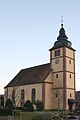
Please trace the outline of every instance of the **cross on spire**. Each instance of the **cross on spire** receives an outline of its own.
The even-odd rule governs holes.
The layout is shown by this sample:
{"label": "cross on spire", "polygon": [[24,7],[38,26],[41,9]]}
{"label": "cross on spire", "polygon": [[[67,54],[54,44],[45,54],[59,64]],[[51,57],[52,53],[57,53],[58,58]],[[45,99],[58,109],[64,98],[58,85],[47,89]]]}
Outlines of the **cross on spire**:
{"label": "cross on spire", "polygon": [[61,25],[63,28],[63,16],[61,16]]}

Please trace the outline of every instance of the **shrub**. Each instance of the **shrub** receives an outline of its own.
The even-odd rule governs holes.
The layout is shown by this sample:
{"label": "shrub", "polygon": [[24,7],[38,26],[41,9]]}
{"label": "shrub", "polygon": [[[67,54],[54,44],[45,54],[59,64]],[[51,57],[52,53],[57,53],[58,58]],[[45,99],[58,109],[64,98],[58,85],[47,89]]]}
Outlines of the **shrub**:
{"label": "shrub", "polygon": [[13,109],[14,107],[14,106],[11,100],[9,99],[8,98],[5,104],[5,107],[9,109]]}
{"label": "shrub", "polygon": [[36,108],[39,112],[40,111],[44,110],[44,105],[42,101],[38,100],[37,100],[36,104]]}
{"label": "shrub", "polygon": [[3,116],[12,115],[12,110],[10,109],[4,108],[0,108],[0,116]]}
{"label": "shrub", "polygon": [[23,111],[32,111],[30,112],[34,111],[34,108],[31,102],[29,101],[31,100],[27,100],[24,105],[23,107]]}
{"label": "shrub", "polygon": [[1,100],[1,107],[4,107],[4,98],[1,94],[0,98]]}

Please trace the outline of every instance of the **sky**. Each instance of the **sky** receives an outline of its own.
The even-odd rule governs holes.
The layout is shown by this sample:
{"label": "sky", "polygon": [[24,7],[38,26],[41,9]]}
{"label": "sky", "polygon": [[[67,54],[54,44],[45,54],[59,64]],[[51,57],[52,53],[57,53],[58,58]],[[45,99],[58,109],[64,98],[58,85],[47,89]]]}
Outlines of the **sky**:
{"label": "sky", "polygon": [[15,76],[21,69],[27,68],[29,67],[38,65],[48,63],[50,58],[49,55],[49,50],[54,44],[54,43],[57,39],[61,25],[61,16],[63,16],[63,22],[65,30],[69,40],[72,42],[72,47],[77,50],[76,51],[75,58],[76,64],[75,62],[76,72],[76,90],[80,90],[80,66],[79,68],[80,62],[80,13],[80,0],[31,0],[0,0],[0,94],[4,94],[4,88]]}

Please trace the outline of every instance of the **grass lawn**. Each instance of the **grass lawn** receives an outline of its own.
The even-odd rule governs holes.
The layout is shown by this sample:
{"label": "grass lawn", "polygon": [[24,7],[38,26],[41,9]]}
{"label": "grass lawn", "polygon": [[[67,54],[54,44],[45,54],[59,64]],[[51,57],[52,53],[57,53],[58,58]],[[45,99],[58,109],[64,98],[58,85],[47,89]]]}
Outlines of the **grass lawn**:
{"label": "grass lawn", "polygon": [[[22,112],[22,120],[32,120],[33,117],[37,115],[39,115],[39,113],[35,112]],[[16,116],[14,120],[21,120],[20,116]]]}
{"label": "grass lawn", "polygon": [[[33,117],[37,115],[39,115],[39,113],[35,112],[22,112],[22,120],[32,120]],[[14,117],[14,120],[21,120],[21,119],[20,115],[18,115]],[[0,120],[7,120],[8,117],[0,117]]]}
{"label": "grass lawn", "polygon": [[[56,115],[57,112],[48,112],[50,111],[46,112],[42,111],[44,112],[24,112],[20,113],[22,114],[22,119],[21,118],[21,116],[19,114],[15,116],[13,120],[27,120],[32,120],[33,117],[40,115],[47,115],[47,114],[51,116]],[[6,118],[4,117],[2,118],[0,118],[0,120],[7,120],[7,116]]]}

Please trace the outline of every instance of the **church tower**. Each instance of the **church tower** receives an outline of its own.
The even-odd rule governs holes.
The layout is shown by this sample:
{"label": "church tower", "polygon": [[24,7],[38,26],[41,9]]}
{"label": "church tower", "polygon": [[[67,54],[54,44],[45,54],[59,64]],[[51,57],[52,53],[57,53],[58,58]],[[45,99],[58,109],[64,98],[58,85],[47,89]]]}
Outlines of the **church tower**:
{"label": "church tower", "polygon": [[[69,108],[69,100],[72,100],[70,101],[73,102],[75,99],[75,51],[72,47],[72,43],[69,41],[67,36],[66,35],[65,30],[63,26],[63,24],[61,24],[61,28],[59,32],[59,36],[57,37],[57,41],[55,42],[53,47],[50,50],[50,63],[52,71],[52,77],[53,85],[52,89],[53,93],[53,108],[56,109],[68,110]],[[74,104],[72,103],[72,107],[73,110],[74,108]]]}

